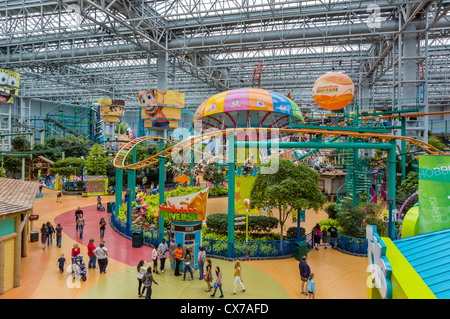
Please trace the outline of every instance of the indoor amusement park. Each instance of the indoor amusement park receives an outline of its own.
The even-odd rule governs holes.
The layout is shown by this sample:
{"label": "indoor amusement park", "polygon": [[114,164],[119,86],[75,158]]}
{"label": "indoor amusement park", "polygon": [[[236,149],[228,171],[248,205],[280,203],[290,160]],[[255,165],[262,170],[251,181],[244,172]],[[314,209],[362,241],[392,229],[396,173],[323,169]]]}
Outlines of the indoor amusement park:
{"label": "indoor amusement park", "polygon": [[223,313],[275,314],[269,300],[294,300],[296,307],[303,299],[450,299],[450,76],[449,53],[450,1],[249,1],[11,0],[0,2],[0,250],[0,299],[157,299],[175,302],[158,304],[177,318],[185,314],[219,315]]}

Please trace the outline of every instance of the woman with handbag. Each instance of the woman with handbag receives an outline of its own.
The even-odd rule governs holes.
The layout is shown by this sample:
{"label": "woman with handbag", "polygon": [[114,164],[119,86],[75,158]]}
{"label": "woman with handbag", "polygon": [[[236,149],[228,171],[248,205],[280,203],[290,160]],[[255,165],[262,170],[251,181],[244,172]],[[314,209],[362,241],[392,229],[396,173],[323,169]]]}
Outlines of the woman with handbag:
{"label": "woman with handbag", "polygon": [[214,290],[215,288],[213,295],[212,293],[211,297],[215,297],[215,295],[218,287],[220,289],[221,295],[219,298],[223,298],[222,283],[222,272],[221,272],[219,267],[217,265],[215,270],[217,278],[213,286]]}

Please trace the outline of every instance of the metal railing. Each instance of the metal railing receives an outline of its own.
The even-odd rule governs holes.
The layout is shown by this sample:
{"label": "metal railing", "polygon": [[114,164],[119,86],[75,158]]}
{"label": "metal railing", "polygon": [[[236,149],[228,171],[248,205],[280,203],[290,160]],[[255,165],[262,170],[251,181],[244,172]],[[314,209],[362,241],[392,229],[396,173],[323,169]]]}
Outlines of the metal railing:
{"label": "metal railing", "polygon": [[[206,238],[202,238],[202,243],[208,256],[224,258],[244,258],[254,259],[267,258],[276,258],[291,257],[294,255],[295,243],[298,242],[297,238],[293,239],[280,240],[276,241],[260,241],[238,242],[230,242],[221,240]],[[358,255],[367,255],[367,239],[348,237],[338,233],[337,246],[341,251],[351,254]],[[168,237],[167,233],[159,233],[158,231],[135,225],[131,225],[131,232],[139,231],[143,231],[144,244],[149,245],[155,245],[160,243],[164,237],[168,243]],[[111,213],[111,222],[116,230],[120,233],[125,236],[126,232],[126,221]],[[313,247],[313,239],[312,232],[300,237],[300,241],[306,242],[308,249]],[[230,250],[233,254],[230,257],[229,252]]]}

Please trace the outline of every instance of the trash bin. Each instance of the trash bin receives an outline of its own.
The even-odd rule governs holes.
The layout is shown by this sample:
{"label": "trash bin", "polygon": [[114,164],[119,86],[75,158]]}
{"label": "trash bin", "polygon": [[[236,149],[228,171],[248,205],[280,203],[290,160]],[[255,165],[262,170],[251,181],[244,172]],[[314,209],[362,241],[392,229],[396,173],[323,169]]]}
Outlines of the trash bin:
{"label": "trash bin", "polygon": [[30,234],[30,241],[33,242],[37,242],[39,239],[39,231],[31,231]]}
{"label": "trash bin", "polygon": [[307,243],[303,241],[298,241],[300,242],[295,242],[294,252],[294,256],[296,260],[301,261],[301,259],[303,256],[307,256]]}
{"label": "trash bin", "polygon": [[107,213],[112,213],[113,211],[113,209],[115,202],[111,201],[107,203]]}
{"label": "trash bin", "polygon": [[132,231],[132,247],[138,247],[136,248],[143,246],[143,234],[142,230]]}

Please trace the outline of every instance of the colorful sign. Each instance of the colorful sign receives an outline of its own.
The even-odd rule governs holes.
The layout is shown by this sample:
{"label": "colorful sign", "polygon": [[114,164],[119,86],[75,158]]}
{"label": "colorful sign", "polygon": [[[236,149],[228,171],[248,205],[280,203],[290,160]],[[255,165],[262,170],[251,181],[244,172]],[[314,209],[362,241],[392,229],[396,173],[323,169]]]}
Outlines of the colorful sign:
{"label": "colorful sign", "polygon": [[173,221],[188,222],[201,221],[205,219],[206,213],[206,207],[208,195],[209,188],[204,189],[195,193],[183,196],[167,198],[167,205],[162,204],[159,206],[160,212],[159,210],[160,216],[164,216],[164,218]]}
{"label": "colorful sign", "polygon": [[20,74],[16,72],[4,69],[0,69],[0,102],[7,103],[14,103],[14,98],[18,96],[19,92],[20,78]]}
{"label": "colorful sign", "polygon": [[378,235],[376,226],[372,225],[366,225],[366,237],[368,241],[368,251],[369,265],[368,269],[369,275],[367,282],[368,287],[373,288],[378,288],[383,299],[392,299],[392,289],[391,280],[392,268],[386,256],[386,246],[380,236]]}
{"label": "colorful sign", "polygon": [[446,229],[450,229],[450,156],[421,155],[419,158],[419,234],[427,233]]}
{"label": "colorful sign", "polygon": [[178,123],[181,119],[181,108],[185,107],[184,93],[174,91],[162,90],[144,90],[139,92],[139,96],[138,103],[141,107],[141,118],[145,120],[144,127],[156,129],[157,128],[178,128]]}
{"label": "colorful sign", "polygon": [[120,123],[120,117],[114,116],[103,116],[103,122],[106,123]]}
{"label": "colorful sign", "polygon": [[338,110],[343,108],[349,104],[353,99],[355,90],[353,82],[348,76],[342,73],[334,72],[330,72],[319,77],[314,84],[312,94],[315,101],[322,108],[329,110]]}

